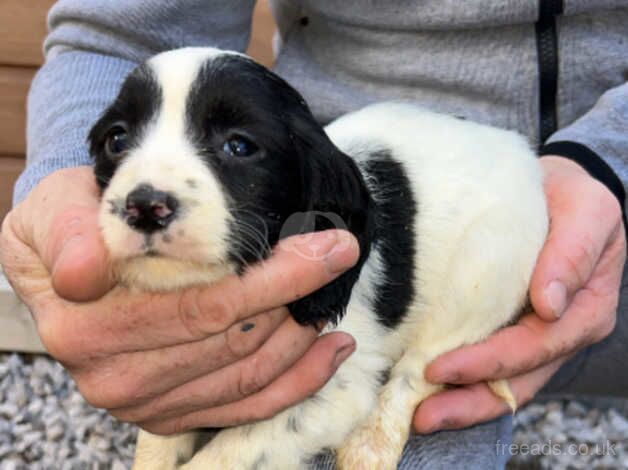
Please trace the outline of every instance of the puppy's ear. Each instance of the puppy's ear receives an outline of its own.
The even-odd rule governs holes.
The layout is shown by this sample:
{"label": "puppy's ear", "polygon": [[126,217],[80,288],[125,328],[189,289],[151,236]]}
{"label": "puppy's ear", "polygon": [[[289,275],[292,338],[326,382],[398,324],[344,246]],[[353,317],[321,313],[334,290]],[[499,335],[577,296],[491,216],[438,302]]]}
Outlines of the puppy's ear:
{"label": "puppy's ear", "polygon": [[322,321],[338,322],[344,313],[350,298],[351,291],[358,278],[360,270],[369,253],[372,235],[371,200],[365,183],[356,163],[333,144],[312,116],[293,123],[292,138],[299,160],[302,194],[300,220],[299,216],[288,225],[290,233],[283,231],[282,236],[336,228],[348,230],[357,238],[360,248],[360,256],[356,265],[332,282],[312,294],[290,304],[289,308],[292,315],[298,323],[315,325]]}

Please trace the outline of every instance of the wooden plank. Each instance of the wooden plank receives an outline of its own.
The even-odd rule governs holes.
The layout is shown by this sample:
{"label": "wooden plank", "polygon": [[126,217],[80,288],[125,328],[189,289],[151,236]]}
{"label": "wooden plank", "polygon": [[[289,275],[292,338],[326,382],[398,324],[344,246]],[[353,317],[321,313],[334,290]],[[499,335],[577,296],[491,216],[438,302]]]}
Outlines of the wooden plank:
{"label": "wooden plank", "polygon": [[27,308],[18,298],[14,293],[4,276],[0,267],[0,330],[2,333],[0,336],[0,350],[5,351],[11,351],[35,353],[45,352],[38,335],[34,321]]}
{"label": "wooden plank", "polygon": [[258,0],[256,4],[253,16],[251,37],[247,53],[257,61],[270,68],[274,62],[274,57],[272,49],[272,40],[276,27],[268,2],[268,0]]}
{"label": "wooden plank", "polygon": [[[5,277],[0,266],[0,351],[37,352],[45,352],[39,339],[34,322],[28,310],[15,294]],[[0,221],[3,219],[10,206],[13,183],[24,166],[24,160],[20,159],[0,156]]]}
{"label": "wooden plank", "polygon": [[32,68],[12,67],[0,66],[0,154],[19,155],[24,155],[26,146],[25,139],[26,99],[29,87],[36,70]]}
{"label": "wooden plank", "polygon": [[11,207],[12,201],[12,195],[14,183],[24,167],[25,161],[19,158],[14,158],[0,157],[0,223],[4,218],[4,217]]}
{"label": "wooden plank", "polygon": [[47,12],[54,3],[54,0],[1,0],[0,5],[0,64],[4,64],[28,66],[36,66],[41,64],[43,60],[42,46],[47,31],[46,24]]}

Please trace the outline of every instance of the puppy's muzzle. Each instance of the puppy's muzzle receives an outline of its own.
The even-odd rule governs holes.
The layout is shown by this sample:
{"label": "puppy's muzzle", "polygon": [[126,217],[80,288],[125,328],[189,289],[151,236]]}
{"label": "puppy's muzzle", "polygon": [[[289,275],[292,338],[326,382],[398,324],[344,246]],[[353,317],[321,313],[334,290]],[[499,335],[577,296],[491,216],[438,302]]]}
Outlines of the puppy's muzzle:
{"label": "puppy's muzzle", "polygon": [[165,229],[177,216],[177,211],[179,207],[179,201],[169,193],[157,190],[148,184],[141,184],[127,195],[124,216],[126,221],[129,226],[138,231],[148,234]]}

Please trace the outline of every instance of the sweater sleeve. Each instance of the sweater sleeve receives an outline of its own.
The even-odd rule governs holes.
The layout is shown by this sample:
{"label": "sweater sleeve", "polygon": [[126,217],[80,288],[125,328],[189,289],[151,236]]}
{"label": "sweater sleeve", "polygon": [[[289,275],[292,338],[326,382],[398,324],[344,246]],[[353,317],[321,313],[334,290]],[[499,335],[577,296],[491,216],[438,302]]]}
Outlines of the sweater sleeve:
{"label": "sweater sleeve", "polygon": [[138,63],[159,52],[186,46],[210,46],[242,52],[247,46],[254,0],[189,0],[182,2],[159,0],[90,0],[60,0],[51,10],[48,17],[49,33],[44,45],[46,60],[32,83],[28,98],[27,113],[27,166],[14,187],[14,204],[19,203],[42,178],[56,170],[90,163],[86,138],[91,126],[115,97],[124,78]]}
{"label": "sweater sleeve", "polygon": [[555,154],[572,159],[582,166],[593,176],[605,184],[618,199],[623,210],[625,206],[625,188],[628,184],[628,83],[623,84],[604,93],[592,109],[573,123],[553,134],[541,149],[541,155]]}

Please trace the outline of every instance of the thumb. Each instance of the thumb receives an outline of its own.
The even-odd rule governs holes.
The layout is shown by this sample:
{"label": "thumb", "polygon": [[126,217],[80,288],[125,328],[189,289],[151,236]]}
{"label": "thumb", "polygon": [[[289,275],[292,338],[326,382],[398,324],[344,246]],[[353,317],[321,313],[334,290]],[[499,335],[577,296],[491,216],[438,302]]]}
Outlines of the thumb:
{"label": "thumb", "polygon": [[[530,299],[537,314],[545,321],[554,321],[564,313],[575,293],[583,287],[591,277],[608,240],[610,231],[603,221],[593,215],[599,213],[599,208],[592,207],[590,202],[579,200],[577,205],[563,206],[551,214],[551,221],[549,235],[537,261],[530,285]],[[597,223],[590,223],[595,219]]]}
{"label": "thumb", "polygon": [[99,193],[91,167],[84,166],[68,169],[58,170],[45,178],[36,186],[26,200],[17,209],[25,242],[35,251],[50,274],[52,286],[58,295],[70,301],[82,301],[95,300],[106,293],[113,285],[106,248],[101,237],[98,222],[99,204]]}
{"label": "thumb", "polygon": [[113,287],[114,281],[111,273],[107,251],[101,236],[98,223],[98,213],[92,209],[81,207],[65,212],[53,222],[51,244],[54,248],[50,252],[52,286],[58,295],[70,301],[84,301],[95,300],[101,297]]}

